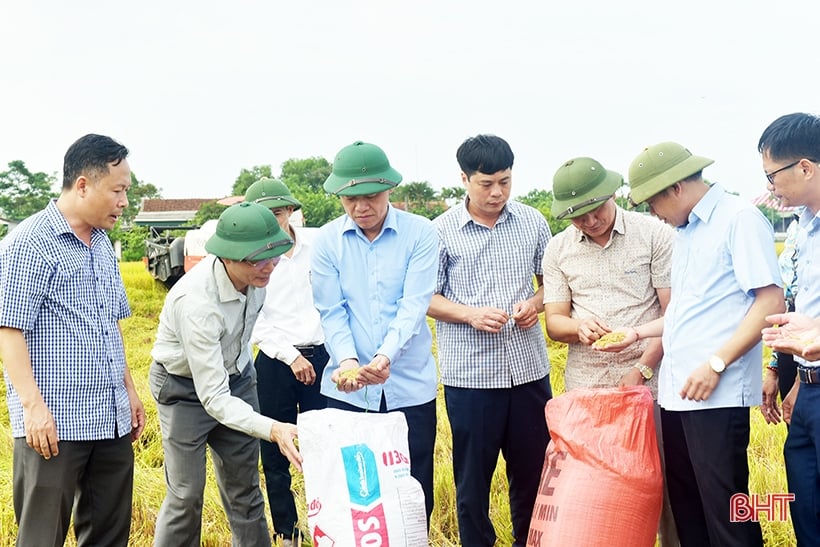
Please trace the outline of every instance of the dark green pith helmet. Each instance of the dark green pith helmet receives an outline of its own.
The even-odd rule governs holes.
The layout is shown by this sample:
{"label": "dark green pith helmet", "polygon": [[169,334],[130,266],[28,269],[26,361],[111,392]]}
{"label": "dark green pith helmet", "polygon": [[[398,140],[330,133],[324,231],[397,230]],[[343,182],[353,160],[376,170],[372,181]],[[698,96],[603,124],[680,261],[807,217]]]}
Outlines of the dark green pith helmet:
{"label": "dark green pith helmet", "polygon": [[673,142],[663,142],[644,149],[632,162],[629,169],[630,200],[636,205],[643,202],[678,182],[687,178],[715,162],[711,159],[694,155],[687,149],[681,145]]}
{"label": "dark green pith helmet", "polygon": [[282,231],[273,213],[265,206],[251,202],[242,202],[229,207],[220,215],[215,232],[205,244],[206,251],[219,257],[239,261],[257,261],[275,257],[286,253],[293,245],[292,239]]}
{"label": "dark green pith helmet", "polygon": [[553,194],[554,198],[551,209],[552,215],[559,220],[566,218],[570,219],[578,217],[603,205],[623,183],[623,177],[619,173],[605,169],[598,161],[588,157],[580,157],[566,161],[556,172],[553,179]]}
{"label": "dark green pith helmet", "polygon": [[296,210],[300,209],[302,205],[297,199],[293,197],[286,185],[281,180],[270,178],[263,178],[250,185],[246,191],[245,196],[245,201],[259,203],[270,209],[292,206]]}
{"label": "dark green pith helmet", "polygon": [[358,141],[340,150],[334,159],[332,173],[326,180],[323,186],[328,193],[343,196],[357,196],[374,194],[389,190],[397,186],[402,181],[402,176],[390,166],[387,156],[382,149],[373,144]]}

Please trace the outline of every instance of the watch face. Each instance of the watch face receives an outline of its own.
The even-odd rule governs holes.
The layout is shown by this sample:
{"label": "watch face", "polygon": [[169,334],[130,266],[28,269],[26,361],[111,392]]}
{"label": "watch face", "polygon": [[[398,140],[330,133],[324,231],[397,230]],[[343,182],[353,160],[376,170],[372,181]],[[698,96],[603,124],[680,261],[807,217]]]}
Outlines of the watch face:
{"label": "watch face", "polygon": [[709,365],[715,372],[719,374],[724,371],[726,366],[723,360],[716,356],[709,357]]}
{"label": "watch face", "polygon": [[636,364],[636,366],[645,380],[650,380],[653,376],[653,370],[649,367],[645,365],[640,364]]}

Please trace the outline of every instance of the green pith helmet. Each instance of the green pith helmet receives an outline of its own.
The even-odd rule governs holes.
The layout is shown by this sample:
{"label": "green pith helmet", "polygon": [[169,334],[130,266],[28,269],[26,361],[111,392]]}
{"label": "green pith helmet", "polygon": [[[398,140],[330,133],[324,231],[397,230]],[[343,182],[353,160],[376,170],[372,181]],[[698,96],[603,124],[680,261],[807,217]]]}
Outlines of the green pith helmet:
{"label": "green pith helmet", "polygon": [[334,160],[332,172],[325,182],[323,187],[328,193],[343,196],[357,196],[374,194],[389,190],[397,186],[402,181],[402,176],[390,166],[387,156],[382,149],[373,144],[358,141],[345,147],[338,152]]}
{"label": "green pith helmet", "polygon": [[578,217],[599,207],[605,203],[623,183],[623,177],[619,173],[605,169],[598,161],[588,157],[580,157],[566,161],[556,172],[553,179],[553,201],[551,209],[552,215],[559,220],[566,218],[570,219]]}
{"label": "green pith helmet", "polygon": [[293,241],[281,229],[274,214],[265,206],[251,202],[242,202],[229,207],[220,215],[215,232],[205,244],[206,251],[219,257],[239,261],[257,261],[275,257],[284,254],[293,246]]}
{"label": "green pith helmet", "polygon": [[711,159],[694,155],[687,149],[681,145],[673,142],[663,142],[644,149],[632,162],[629,169],[630,200],[635,204],[639,204],[676,183],[687,178],[715,162]]}
{"label": "green pith helmet", "polygon": [[297,199],[293,197],[286,185],[281,180],[270,178],[263,178],[250,185],[246,191],[245,196],[245,201],[258,203],[270,209],[292,206],[296,210],[300,209],[302,205]]}

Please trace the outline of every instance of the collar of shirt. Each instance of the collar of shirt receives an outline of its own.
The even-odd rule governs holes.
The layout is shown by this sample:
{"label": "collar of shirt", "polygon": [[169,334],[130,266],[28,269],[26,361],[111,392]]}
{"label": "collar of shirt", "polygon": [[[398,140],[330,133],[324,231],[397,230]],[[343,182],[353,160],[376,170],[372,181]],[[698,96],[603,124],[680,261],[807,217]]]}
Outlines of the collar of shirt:
{"label": "collar of shirt", "polygon": [[[378,235],[373,241],[378,240],[386,230],[390,229],[394,232],[398,233],[395,211],[393,205],[388,205],[388,210],[381,230]],[[345,214],[342,229],[342,233],[354,232],[360,237],[367,240],[367,238],[361,229],[353,220],[349,215]]]}
{"label": "collar of shirt", "polygon": [[[462,228],[471,222],[477,225],[485,226],[479,223],[474,220],[468,209],[469,197],[465,197],[465,201],[462,204],[462,209],[460,213],[460,217],[458,227]],[[517,217],[518,212],[515,208],[514,204],[508,201],[504,206],[497,219],[496,224],[502,223],[506,221],[509,214],[516,215]]]}
{"label": "collar of shirt", "polygon": [[695,205],[689,215],[687,224],[677,229],[680,229],[694,225],[696,220],[707,224],[717,205],[724,195],[726,191],[719,184],[715,183],[709,189],[706,193]]}
{"label": "collar of shirt", "polygon": [[808,207],[803,206],[800,212],[799,217],[799,226],[808,232],[812,232],[816,230],[820,227],[820,221],[818,221],[818,217],[810,211]]}
{"label": "collar of shirt", "polygon": [[[59,236],[68,234],[77,237],[67,220],[57,206],[57,199],[52,199],[45,208],[45,214],[48,221],[52,226],[55,233]],[[106,232],[99,228],[92,228],[91,235],[91,245],[92,247],[99,242],[101,237],[107,238]]]}
{"label": "collar of shirt", "polygon": [[[247,297],[236,289],[228,274],[224,264],[221,259],[215,257],[213,265],[214,276],[219,294],[220,302],[228,302],[234,300],[242,300]],[[248,286],[248,291],[252,288]]]}
{"label": "collar of shirt", "polygon": [[[618,233],[622,235],[625,233],[625,225],[623,213],[623,209],[616,205],[616,209],[615,218],[611,234]],[[584,241],[588,239],[585,233],[573,224],[570,226],[577,231],[575,239],[579,242]],[[607,246],[611,243],[612,239],[611,235]]]}

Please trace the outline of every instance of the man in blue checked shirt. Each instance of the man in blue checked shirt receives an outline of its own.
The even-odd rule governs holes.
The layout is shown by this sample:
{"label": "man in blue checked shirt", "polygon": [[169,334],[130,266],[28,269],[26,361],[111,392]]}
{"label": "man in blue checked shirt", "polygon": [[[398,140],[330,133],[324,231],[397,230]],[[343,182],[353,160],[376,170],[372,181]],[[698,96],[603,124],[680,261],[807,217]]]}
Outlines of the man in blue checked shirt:
{"label": "man in blue checked shirt", "polygon": [[73,510],[74,530],[78,545],[127,546],[130,532],[133,473],[133,442],[142,434],[146,416],[127,367],[119,321],[131,315],[115,255],[105,231],[112,228],[128,204],[126,195],[132,181],[127,148],[109,137],[89,134],[74,142],[65,154],[62,192],[58,199],[27,219],[0,243],[0,353],[5,371],[8,405],[14,440],[13,493],[19,545],[63,545]]}
{"label": "man in blue checked shirt", "polygon": [[[328,407],[346,410],[378,412],[401,411],[406,416],[412,476],[421,484],[425,497],[428,526],[433,506],[433,464],[436,429],[436,403],[437,379],[436,364],[431,352],[432,336],[426,321],[426,313],[435,284],[438,241],[432,223],[426,218],[396,209],[389,204],[389,192],[402,181],[401,175],[391,167],[383,150],[377,146],[359,141],[342,149],[335,157],[331,174],[324,183],[325,191],[339,196],[346,214],[323,226],[316,237],[311,269],[314,302],[320,313],[327,346],[331,359],[323,374],[321,392],[328,397]],[[342,371],[358,369],[357,380],[341,376]]]}
{"label": "man in blue checked shirt", "polygon": [[[551,234],[545,218],[538,210],[510,200],[514,154],[507,142],[497,136],[483,135],[467,139],[456,152],[467,197],[463,205],[454,207],[434,220],[440,236],[438,278],[428,314],[436,320],[440,369],[453,441],[453,464],[456,487],[459,530],[462,546],[491,547],[497,538],[488,513],[491,482],[500,450],[506,461],[510,490],[510,506],[515,547],[525,546],[549,437],[544,410],[551,393],[546,342],[538,317],[543,310],[542,259]],[[540,288],[534,289],[534,276]]]}

